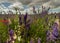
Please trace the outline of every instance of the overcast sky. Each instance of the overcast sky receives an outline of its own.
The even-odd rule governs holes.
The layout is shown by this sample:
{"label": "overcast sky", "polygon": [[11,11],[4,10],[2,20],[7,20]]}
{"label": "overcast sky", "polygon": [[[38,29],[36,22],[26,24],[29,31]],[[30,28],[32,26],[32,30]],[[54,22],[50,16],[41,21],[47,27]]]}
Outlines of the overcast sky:
{"label": "overcast sky", "polygon": [[24,5],[30,5],[28,6],[39,5],[48,4],[49,7],[49,5],[52,6],[56,7],[60,6],[60,0],[0,0],[1,4],[3,2],[7,2],[12,3],[19,2],[23,4]]}
{"label": "overcast sky", "polygon": [[9,7],[18,6],[22,8],[25,7],[23,8],[28,8],[26,6],[30,7],[33,6],[38,6],[36,5],[41,6],[42,6],[42,5],[46,7],[46,8],[49,7],[53,8],[54,9],[58,9],[56,8],[60,9],[60,0],[0,0],[0,3],[3,3],[5,5],[0,5],[0,6],[4,6]]}

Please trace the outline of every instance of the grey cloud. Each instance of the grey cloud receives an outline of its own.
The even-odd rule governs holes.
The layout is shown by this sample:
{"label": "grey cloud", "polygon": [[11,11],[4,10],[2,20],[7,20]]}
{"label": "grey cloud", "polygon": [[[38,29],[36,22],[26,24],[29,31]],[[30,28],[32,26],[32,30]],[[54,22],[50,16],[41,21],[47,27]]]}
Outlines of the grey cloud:
{"label": "grey cloud", "polygon": [[13,3],[17,1],[15,0],[0,0],[0,3],[5,2]]}
{"label": "grey cloud", "polygon": [[32,0],[0,0],[0,4],[2,2],[11,2],[9,3],[21,2],[22,4],[26,4],[26,5],[32,2]]}
{"label": "grey cloud", "polygon": [[60,6],[60,1],[58,0],[53,1],[55,0],[51,0],[50,6],[51,5],[52,5],[56,7]]}
{"label": "grey cloud", "polygon": [[26,4],[27,5],[31,3],[33,1],[31,0],[21,0],[19,1],[23,3],[21,4]]}
{"label": "grey cloud", "polygon": [[48,6],[51,5],[49,6],[56,8],[54,7],[59,7],[60,5],[60,1],[58,0],[34,0],[27,6],[31,6],[38,5],[42,6],[42,5],[47,3],[48,5],[46,6]]}
{"label": "grey cloud", "polygon": [[55,6],[56,7],[60,6],[60,1],[58,0],[0,0],[0,2],[8,2],[12,3],[19,2],[23,4],[24,5],[31,6],[36,5],[40,5],[40,6],[46,3],[48,4],[48,2],[50,2],[49,5],[51,6]]}
{"label": "grey cloud", "polygon": [[29,6],[38,5],[42,5],[42,4],[47,2],[51,0],[33,0],[29,5]]}
{"label": "grey cloud", "polygon": [[42,2],[46,2],[50,0],[0,0],[0,2],[12,2],[12,3],[16,2],[20,2],[27,5],[27,4],[36,3],[36,4]]}

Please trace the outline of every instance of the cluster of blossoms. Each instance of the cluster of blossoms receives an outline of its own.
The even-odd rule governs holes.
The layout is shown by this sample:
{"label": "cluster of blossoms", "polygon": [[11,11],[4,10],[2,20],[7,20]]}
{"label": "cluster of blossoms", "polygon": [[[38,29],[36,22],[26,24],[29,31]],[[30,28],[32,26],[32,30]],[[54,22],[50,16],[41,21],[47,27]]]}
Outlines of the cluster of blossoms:
{"label": "cluster of blossoms", "polygon": [[50,32],[48,29],[47,34],[47,40],[51,40],[55,42],[55,40],[59,39],[58,38],[58,33],[59,35],[58,30],[58,24],[56,23],[54,23]]}
{"label": "cluster of blossoms", "polygon": [[9,29],[9,40],[8,38],[7,43],[14,43],[16,38],[17,38],[17,37],[13,30],[11,29]]}

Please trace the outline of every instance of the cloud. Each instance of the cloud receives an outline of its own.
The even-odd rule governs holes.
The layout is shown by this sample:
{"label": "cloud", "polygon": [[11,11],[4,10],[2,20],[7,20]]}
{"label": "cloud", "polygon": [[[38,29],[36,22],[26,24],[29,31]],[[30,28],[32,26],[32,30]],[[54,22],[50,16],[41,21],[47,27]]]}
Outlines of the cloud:
{"label": "cloud", "polygon": [[[30,7],[24,10],[25,14],[27,12],[29,14],[34,14],[33,11],[33,7]],[[39,8],[35,8],[36,13],[38,13],[38,9],[40,13],[41,11],[42,13],[42,8],[40,6]]]}
{"label": "cloud", "polygon": [[0,4],[0,9],[2,9],[7,8],[2,4]]}
{"label": "cloud", "polygon": [[49,10],[49,13],[53,12],[51,13],[53,13],[57,12],[55,13],[59,13],[60,11],[60,6],[56,8],[54,8]]}
{"label": "cloud", "polygon": [[23,11],[26,12],[29,14],[33,14],[33,8],[31,7],[26,9]]}
{"label": "cloud", "polygon": [[58,0],[34,0],[27,6],[34,6],[39,5],[40,6],[44,5],[44,6],[48,7],[48,6],[52,8],[59,7],[60,5],[60,1]]}
{"label": "cloud", "polygon": [[28,5],[29,4],[33,1],[31,0],[21,0],[19,1],[23,3],[22,4]]}
{"label": "cloud", "polygon": [[55,8],[60,6],[60,1],[58,0],[51,0],[43,4],[43,6],[48,7]]}
{"label": "cloud", "polygon": [[5,2],[15,3],[16,2],[21,2],[21,3],[26,5],[32,2],[32,0],[0,0],[0,3]]}
{"label": "cloud", "polygon": [[24,9],[23,4],[19,2],[16,2],[11,5],[7,7],[10,8],[14,9],[14,7],[21,9],[19,10]]}
{"label": "cloud", "polygon": [[40,3],[50,1],[48,0],[0,0],[0,2],[11,2],[9,3],[21,2],[21,3],[26,5],[34,3],[37,3],[35,4],[42,2]]}
{"label": "cloud", "polygon": [[50,6],[51,5],[52,5],[56,7],[60,6],[60,1],[58,0],[51,0]]}
{"label": "cloud", "polygon": [[44,3],[50,1],[48,0],[34,0],[28,5],[31,6],[36,5],[40,5]]}
{"label": "cloud", "polygon": [[[23,5],[33,6],[33,5],[38,5],[41,6],[46,3],[49,4],[50,6],[54,6],[57,7],[60,6],[60,1],[59,0],[0,0],[0,3],[4,2],[15,3],[15,2],[19,2],[22,3]],[[49,3],[50,3],[50,4]]]}
{"label": "cloud", "polygon": [[49,6],[53,8],[59,7],[60,5],[60,1],[58,0],[51,0],[43,4],[47,6],[45,7]]}
{"label": "cloud", "polygon": [[[42,6],[42,5],[46,7],[46,8],[50,7],[54,9],[59,7],[60,7],[60,1],[58,0],[0,0],[0,3],[5,2],[11,3],[11,5],[7,7],[10,8],[17,7],[21,9],[24,9],[24,10],[20,12],[25,13],[27,11],[30,13],[32,13],[32,6],[38,6],[36,5],[41,6]],[[30,8],[25,9],[24,7],[24,5],[26,5]],[[2,7],[1,6],[0,4],[0,8],[4,8],[6,9],[6,8],[3,4]],[[40,10],[41,12],[41,8],[40,6]],[[37,11],[37,8],[36,9]],[[53,9],[53,11],[54,11],[54,10]],[[60,9],[60,8],[59,8],[59,9]]]}
{"label": "cloud", "polygon": [[0,0],[0,3],[5,2],[14,3],[18,1],[16,0]]}
{"label": "cloud", "polygon": [[55,6],[51,4],[51,1],[47,2],[41,5],[47,8],[50,8],[48,7],[53,8],[55,7]]}

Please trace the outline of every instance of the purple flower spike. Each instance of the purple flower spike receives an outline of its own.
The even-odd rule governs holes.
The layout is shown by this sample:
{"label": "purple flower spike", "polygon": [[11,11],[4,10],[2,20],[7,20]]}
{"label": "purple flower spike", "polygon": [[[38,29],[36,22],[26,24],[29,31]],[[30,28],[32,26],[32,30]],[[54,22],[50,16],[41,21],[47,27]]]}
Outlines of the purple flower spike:
{"label": "purple flower spike", "polygon": [[30,18],[27,22],[27,17],[28,13],[27,12],[25,16],[24,17],[24,21],[25,27],[28,31],[30,28]]}
{"label": "purple flower spike", "polygon": [[11,28],[9,31],[10,36],[13,36],[14,32]]}
{"label": "purple flower spike", "polygon": [[41,40],[42,39],[38,38],[38,43],[41,43]]}
{"label": "purple flower spike", "polygon": [[53,34],[57,39],[58,37],[58,33],[59,35],[58,31],[58,27],[57,23],[54,23],[52,30],[53,29],[52,35]]}
{"label": "purple flower spike", "polygon": [[26,25],[27,16],[27,12],[26,15],[24,17],[24,22]]}

